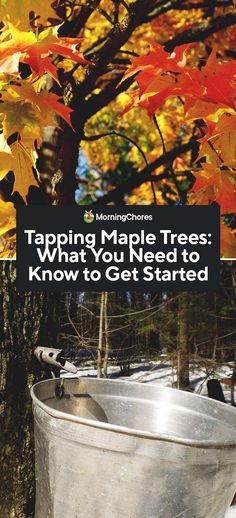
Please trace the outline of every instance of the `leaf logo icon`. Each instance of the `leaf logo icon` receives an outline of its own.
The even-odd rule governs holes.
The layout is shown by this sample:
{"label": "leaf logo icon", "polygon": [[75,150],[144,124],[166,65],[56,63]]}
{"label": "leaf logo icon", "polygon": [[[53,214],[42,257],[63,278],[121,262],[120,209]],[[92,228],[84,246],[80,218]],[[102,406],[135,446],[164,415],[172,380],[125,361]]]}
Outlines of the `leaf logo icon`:
{"label": "leaf logo icon", "polygon": [[83,218],[86,223],[91,223],[93,222],[95,217],[92,210],[87,211],[86,209],[83,217]]}

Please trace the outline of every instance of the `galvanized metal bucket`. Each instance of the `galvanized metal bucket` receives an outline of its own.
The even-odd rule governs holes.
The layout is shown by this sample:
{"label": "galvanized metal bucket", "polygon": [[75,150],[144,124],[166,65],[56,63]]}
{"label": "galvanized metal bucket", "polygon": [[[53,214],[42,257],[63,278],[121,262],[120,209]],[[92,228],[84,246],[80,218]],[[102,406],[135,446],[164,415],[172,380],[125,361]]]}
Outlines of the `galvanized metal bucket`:
{"label": "galvanized metal bucket", "polygon": [[223,518],[236,491],[236,410],[224,404],[196,395],[151,384],[81,378],[64,380],[64,388],[57,379],[37,383],[32,389],[35,424],[36,462],[36,518]]}

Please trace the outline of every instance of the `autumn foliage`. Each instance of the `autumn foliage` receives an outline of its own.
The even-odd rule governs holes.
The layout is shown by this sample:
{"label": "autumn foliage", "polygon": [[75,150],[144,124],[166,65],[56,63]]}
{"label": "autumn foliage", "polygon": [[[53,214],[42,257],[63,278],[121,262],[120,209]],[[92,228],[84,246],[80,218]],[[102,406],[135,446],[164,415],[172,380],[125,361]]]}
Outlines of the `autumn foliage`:
{"label": "autumn foliage", "polygon": [[[57,203],[62,199],[74,199],[75,173],[81,189],[77,199],[79,203],[111,203],[204,204],[219,203],[221,210],[221,252],[224,257],[236,257],[236,247],[234,233],[236,157],[236,57],[233,48],[236,36],[234,4],[230,0],[225,2],[191,2],[127,1],[55,2],[34,0],[10,1],[0,0],[0,15],[2,22],[0,36],[0,118],[1,128],[0,149],[0,257],[13,257],[15,253],[14,243],[15,207],[18,203],[29,203],[31,188],[38,189],[43,201]],[[50,128],[54,135],[63,135],[62,145],[57,138],[55,153],[61,158],[60,167],[51,168],[49,177],[50,189],[45,187],[46,162],[39,159],[45,140],[45,128]],[[77,166],[77,157],[80,150],[79,170]]]}

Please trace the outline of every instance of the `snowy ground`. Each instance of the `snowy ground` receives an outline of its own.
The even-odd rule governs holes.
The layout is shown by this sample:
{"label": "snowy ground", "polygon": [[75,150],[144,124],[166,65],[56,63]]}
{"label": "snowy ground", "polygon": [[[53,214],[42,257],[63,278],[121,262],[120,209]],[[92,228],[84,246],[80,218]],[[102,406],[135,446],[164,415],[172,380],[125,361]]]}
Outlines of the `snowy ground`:
{"label": "snowy ground", "polygon": [[[108,369],[108,378],[130,381],[145,383],[156,383],[159,385],[169,387],[175,386],[176,380],[176,373],[171,364],[167,362],[164,357],[163,360],[157,361],[143,361],[131,364],[130,369],[130,375],[128,376],[121,375],[119,366],[110,366]],[[203,395],[207,395],[207,378],[206,371],[202,369],[197,365],[192,364],[190,370],[190,384],[192,389],[197,393]],[[76,375],[76,377],[82,376],[95,377],[97,376],[97,372],[88,362],[88,366],[80,367]],[[221,367],[220,367],[215,375],[214,375],[217,379],[230,377],[232,373],[232,367],[230,363]],[[222,384],[222,386],[226,401],[230,402],[230,387]],[[65,372],[66,377],[75,376]],[[235,395],[235,402],[236,400],[236,393]]]}
{"label": "snowy ground", "polygon": [[[122,376],[120,373],[120,369],[118,366],[108,367],[108,377],[115,379],[145,383],[156,383],[159,385],[169,387],[174,386],[176,379],[176,374],[171,365],[163,357],[163,360],[156,362],[150,362],[144,361],[132,364],[130,368],[130,376]],[[206,371],[192,365],[190,378],[191,382],[191,386],[194,391],[202,395],[207,395],[206,376]],[[76,377],[82,376],[95,377],[97,376],[97,371],[90,366],[92,365],[88,365],[79,369],[76,375]],[[220,380],[220,378],[228,378],[232,373],[232,366],[229,364],[218,370],[216,377]],[[236,505],[231,507],[226,514],[224,518],[236,518]],[[222,384],[224,394],[226,401],[230,402],[230,390],[228,386]],[[75,375],[65,373],[65,377],[74,377]],[[235,402],[236,400],[236,393],[235,395]]]}

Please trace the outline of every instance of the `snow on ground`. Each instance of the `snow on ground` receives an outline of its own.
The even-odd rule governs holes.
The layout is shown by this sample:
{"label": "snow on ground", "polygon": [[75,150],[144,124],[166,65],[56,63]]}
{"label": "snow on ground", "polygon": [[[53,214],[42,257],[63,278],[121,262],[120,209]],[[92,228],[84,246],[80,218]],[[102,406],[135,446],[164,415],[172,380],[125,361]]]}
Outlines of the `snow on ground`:
{"label": "snow on ground", "polygon": [[236,506],[232,506],[228,511],[225,516],[225,518],[236,518]]}
{"label": "snow on ground", "polygon": [[[119,366],[108,366],[108,378],[145,383],[155,383],[161,386],[174,387],[177,379],[176,375],[176,371],[172,366],[170,362],[167,362],[164,357],[163,360],[157,361],[143,361],[131,364],[130,369],[130,375],[122,375]],[[190,370],[190,387],[197,393],[206,396],[207,394],[207,382],[206,371],[202,369],[197,365],[192,364]],[[79,377],[81,376],[96,377],[97,373],[96,369],[92,368],[88,361],[88,365],[84,367],[80,367],[76,375],[66,373],[62,374],[68,377]],[[232,373],[232,367],[230,363],[227,365],[221,366],[215,375],[217,379],[230,377]],[[222,384],[222,388],[227,402],[230,402],[230,387]]]}

